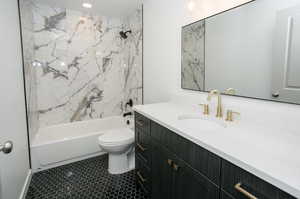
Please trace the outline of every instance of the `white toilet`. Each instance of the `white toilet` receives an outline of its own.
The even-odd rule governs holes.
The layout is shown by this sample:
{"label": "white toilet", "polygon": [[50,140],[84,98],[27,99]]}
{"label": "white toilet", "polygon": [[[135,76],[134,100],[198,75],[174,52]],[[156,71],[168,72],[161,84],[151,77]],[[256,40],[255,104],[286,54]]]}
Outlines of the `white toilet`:
{"label": "white toilet", "polygon": [[135,163],[134,156],[134,131],[128,128],[120,128],[118,129],[114,129],[107,131],[102,135],[98,137],[99,144],[102,149],[106,152],[108,153],[109,157],[108,169],[109,173],[114,174],[119,174],[127,172],[133,169],[134,169],[135,166],[134,161]]}

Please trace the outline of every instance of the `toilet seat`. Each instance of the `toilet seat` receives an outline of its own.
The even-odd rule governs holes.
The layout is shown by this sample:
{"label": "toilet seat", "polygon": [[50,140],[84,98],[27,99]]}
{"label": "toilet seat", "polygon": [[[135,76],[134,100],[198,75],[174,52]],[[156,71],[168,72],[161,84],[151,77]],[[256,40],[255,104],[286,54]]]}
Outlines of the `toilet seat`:
{"label": "toilet seat", "polygon": [[98,137],[99,144],[101,145],[110,146],[114,146],[130,144],[134,142],[134,133],[131,129],[125,128],[121,128],[117,129],[114,129],[107,131],[102,135]]}

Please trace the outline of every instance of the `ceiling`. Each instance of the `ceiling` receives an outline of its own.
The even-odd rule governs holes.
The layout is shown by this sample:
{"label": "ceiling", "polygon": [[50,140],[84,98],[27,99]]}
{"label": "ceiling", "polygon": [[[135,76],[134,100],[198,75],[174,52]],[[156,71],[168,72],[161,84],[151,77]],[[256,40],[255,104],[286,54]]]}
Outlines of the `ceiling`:
{"label": "ceiling", "polygon": [[[143,0],[37,0],[36,2],[49,5],[53,7],[61,8],[65,8],[82,11],[100,15],[110,16],[114,17],[114,16],[118,17],[119,16],[125,16],[131,13],[137,8],[141,5]],[[90,3],[94,6],[91,9],[83,8],[82,5],[84,3]]]}

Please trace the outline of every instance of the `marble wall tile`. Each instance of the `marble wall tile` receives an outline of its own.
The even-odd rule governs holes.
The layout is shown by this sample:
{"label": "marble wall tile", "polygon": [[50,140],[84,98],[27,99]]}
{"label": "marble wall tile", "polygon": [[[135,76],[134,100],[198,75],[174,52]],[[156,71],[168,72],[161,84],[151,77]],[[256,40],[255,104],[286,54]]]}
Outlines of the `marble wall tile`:
{"label": "marble wall tile", "polygon": [[[129,99],[133,99],[135,104],[141,104],[143,95],[142,72],[142,12],[140,8],[130,16],[122,18],[110,18],[103,16],[96,16],[68,9],[54,8],[40,4],[35,4],[33,9],[34,33],[34,39],[35,43],[34,48],[37,84],[36,83],[38,101],[39,123],[41,127],[58,124],[119,115],[124,112],[124,105]],[[127,39],[122,39],[119,33],[121,30],[132,30]]]}
{"label": "marble wall tile", "polygon": [[204,52],[205,42],[205,24],[204,19],[191,25],[185,26],[182,30],[182,63],[181,80],[182,88],[186,89],[195,90],[200,90],[200,91],[204,89],[205,73],[205,56]]}

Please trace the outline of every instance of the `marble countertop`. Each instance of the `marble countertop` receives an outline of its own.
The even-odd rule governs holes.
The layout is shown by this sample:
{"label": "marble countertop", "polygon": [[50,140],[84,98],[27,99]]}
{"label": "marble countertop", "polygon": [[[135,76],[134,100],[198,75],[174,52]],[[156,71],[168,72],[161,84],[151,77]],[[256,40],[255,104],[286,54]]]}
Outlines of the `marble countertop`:
{"label": "marble countertop", "polygon": [[[177,119],[182,115],[187,114],[202,114],[198,105],[181,104],[169,102],[167,103],[161,103],[135,106],[134,110],[180,135],[227,160],[253,174],[294,196],[300,199],[300,133],[295,131],[290,131],[278,128],[273,128],[269,125],[264,125],[243,120],[243,113],[234,123],[227,123],[227,128],[208,128],[204,125],[201,125],[201,120],[191,120],[181,121]],[[209,117],[213,118],[213,113]]]}

